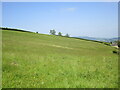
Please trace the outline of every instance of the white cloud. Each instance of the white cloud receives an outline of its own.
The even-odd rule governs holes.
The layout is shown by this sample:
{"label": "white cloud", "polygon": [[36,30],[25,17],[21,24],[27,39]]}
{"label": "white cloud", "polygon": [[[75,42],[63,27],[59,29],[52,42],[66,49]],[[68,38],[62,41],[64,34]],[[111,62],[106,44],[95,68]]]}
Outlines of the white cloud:
{"label": "white cloud", "polygon": [[65,8],[60,8],[60,11],[61,13],[72,12],[76,11],[77,8],[73,7],[63,7]]}
{"label": "white cloud", "polygon": [[75,11],[77,9],[75,8],[66,8],[67,11]]}

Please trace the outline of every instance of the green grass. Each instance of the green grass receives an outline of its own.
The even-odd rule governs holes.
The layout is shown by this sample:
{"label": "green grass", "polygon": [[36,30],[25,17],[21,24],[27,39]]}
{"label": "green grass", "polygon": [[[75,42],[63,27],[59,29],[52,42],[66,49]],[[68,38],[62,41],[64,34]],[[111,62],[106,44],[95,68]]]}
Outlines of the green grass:
{"label": "green grass", "polygon": [[117,88],[118,86],[118,58],[117,54],[113,54],[112,51],[116,49],[115,48],[105,45],[101,43],[94,42],[71,38],[56,36],[40,34],[24,32],[14,31],[3,30],[2,33],[2,40],[3,38],[2,47],[2,79],[2,87],[5,88],[28,88],[26,87],[33,88]]}

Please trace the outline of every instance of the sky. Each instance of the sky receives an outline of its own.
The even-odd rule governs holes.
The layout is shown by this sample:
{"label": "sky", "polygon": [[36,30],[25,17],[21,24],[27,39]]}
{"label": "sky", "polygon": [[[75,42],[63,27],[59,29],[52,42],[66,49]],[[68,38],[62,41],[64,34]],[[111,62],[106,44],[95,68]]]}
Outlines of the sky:
{"label": "sky", "polygon": [[51,29],[55,29],[57,33],[60,32],[62,32],[64,36],[67,32],[70,36],[87,36],[91,37],[110,38],[117,37],[118,35],[118,3],[116,2],[2,2],[2,27],[16,28],[20,29],[24,29],[30,31],[37,32],[45,34],[49,34],[49,32]]}

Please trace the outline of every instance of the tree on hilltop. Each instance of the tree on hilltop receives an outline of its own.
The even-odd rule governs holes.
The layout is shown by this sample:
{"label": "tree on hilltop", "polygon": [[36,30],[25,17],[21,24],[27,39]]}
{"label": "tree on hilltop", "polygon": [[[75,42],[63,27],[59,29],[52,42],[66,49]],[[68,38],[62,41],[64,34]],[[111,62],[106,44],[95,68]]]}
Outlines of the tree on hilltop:
{"label": "tree on hilltop", "polygon": [[65,36],[68,37],[69,37],[69,36],[68,32]]}
{"label": "tree on hilltop", "polygon": [[53,29],[54,30],[50,30],[50,34],[52,35],[56,35],[56,31]]}
{"label": "tree on hilltop", "polygon": [[60,36],[62,36],[62,33],[60,32],[57,34]]}

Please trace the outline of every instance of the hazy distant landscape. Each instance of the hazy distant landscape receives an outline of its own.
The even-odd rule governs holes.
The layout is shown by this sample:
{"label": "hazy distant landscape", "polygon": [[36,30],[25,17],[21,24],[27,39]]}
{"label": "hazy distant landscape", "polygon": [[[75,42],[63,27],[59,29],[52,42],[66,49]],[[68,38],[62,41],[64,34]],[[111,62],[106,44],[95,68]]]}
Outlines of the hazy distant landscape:
{"label": "hazy distant landscape", "polygon": [[76,37],[81,38],[91,40],[101,41],[106,42],[113,42],[119,40],[120,40],[120,37],[108,38],[100,38],[94,37],[82,36],[78,36]]}

